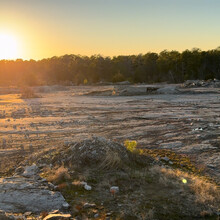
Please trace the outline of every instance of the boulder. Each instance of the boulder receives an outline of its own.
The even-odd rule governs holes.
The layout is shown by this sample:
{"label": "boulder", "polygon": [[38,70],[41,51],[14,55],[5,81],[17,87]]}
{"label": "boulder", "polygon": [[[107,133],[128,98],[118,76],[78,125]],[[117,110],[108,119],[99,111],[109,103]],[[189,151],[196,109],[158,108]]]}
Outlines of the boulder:
{"label": "boulder", "polygon": [[38,166],[37,168],[36,164],[33,164],[33,165],[25,167],[24,174],[23,172],[22,176],[27,177],[31,177],[37,174],[38,170]]}
{"label": "boulder", "polygon": [[13,176],[15,177],[0,178],[0,206],[3,211],[8,212],[26,213],[25,212],[39,213],[43,211],[51,211],[55,209],[59,209],[63,208],[63,204],[67,204],[65,200],[60,192],[56,192],[49,190],[49,186],[47,183],[34,180],[33,178],[27,178],[19,176]]}

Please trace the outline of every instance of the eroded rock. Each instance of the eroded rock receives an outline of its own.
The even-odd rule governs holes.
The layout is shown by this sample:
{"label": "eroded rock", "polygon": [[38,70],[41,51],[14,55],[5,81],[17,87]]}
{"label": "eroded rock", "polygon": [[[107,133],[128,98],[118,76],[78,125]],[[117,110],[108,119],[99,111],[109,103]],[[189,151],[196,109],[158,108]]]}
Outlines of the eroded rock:
{"label": "eroded rock", "polygon": [[188,153],[196,153],[200,152],[213,150],[217,148],[215,147],[210,144],[206,144],[200,143],[201,144],[196,144],[188,145],[179,149],[179,152]]}
{"label": "eroded rock", "polygon": [[27,178],[19,176],[4,178],[0,178],[0,206],[3,211],[8,212],[26,213],[25,212],[39,213],[43,211],[50,211],[56,209],[61,209],[66,202],[64,198],[60,192],[56,192],[49,190],[47,183],[42,183],[31,178]]}
{"label": "eroded rock", "polygon": [[27,177],[31,177],[37,174],[38,170],[38,166],[37,168],[36,164],[33,164],[33,165],[25,167],[24,174],[23,172],[22,176]]}

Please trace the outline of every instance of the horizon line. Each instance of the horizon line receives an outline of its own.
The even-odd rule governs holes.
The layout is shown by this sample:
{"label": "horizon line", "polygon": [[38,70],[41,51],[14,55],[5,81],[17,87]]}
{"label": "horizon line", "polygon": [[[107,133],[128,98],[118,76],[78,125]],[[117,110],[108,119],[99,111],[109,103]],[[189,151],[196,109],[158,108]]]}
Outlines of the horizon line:
{"label": "horizon line", "polygon": [[190,49],[185,49],[181,51],[176,50],[174,49],[170,50],[166,49],[162,50],[159,52],[155,52],[149,51],[145,53],[131,54],[124,55],[126,54],[115,55],[109,56],[111,55],[94,54],[90,55],[74,54],[74,53],[59,55],[55,55],[50,57],[46,57],[37,59],[31,58],[27,59],[25,58],[7,59],[0,59],[0,61],[15,61],[19,60],[26,61],[32,61],[30,60],[36,61],[40,61],[46,59],[51,59],[55,57],[59,58],[59,57],[75,55],[75,56],[84,57],[89,57],[89,58],[93,56],[99,56],[105,58],[111,58],[111,59],[115,57],[125,56],[136,56],[150,54],[158,54],[158,55],[163,52],[167,51],[168,52],[175,52],[182,53],[186,51],[197,51],[204,52],[215,51],[220,50],[220,46],[219,46],[214,49],[203,50],[197,47],[194,47]]}

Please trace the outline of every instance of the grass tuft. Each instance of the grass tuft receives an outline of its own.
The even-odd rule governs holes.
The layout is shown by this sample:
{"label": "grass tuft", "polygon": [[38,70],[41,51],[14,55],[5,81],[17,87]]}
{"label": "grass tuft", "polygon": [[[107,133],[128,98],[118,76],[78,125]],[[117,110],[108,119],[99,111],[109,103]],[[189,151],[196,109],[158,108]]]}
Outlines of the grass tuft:
{"label": "grass tuft", "polygon": [[47,180],[56,184],[59,184],[66,181],[70,179],[70,176],[68,172],[68,169],[62,166],[60,167],[56,170],[57,171],[51,173],[47,178]]}

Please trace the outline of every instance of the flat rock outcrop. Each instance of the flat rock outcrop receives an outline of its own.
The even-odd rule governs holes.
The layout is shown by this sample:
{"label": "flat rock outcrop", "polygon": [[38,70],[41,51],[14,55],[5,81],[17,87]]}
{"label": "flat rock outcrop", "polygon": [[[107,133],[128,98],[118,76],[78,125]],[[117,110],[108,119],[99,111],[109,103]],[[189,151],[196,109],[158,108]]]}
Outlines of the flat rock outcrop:
{"label": "flat rock outcrop", "polygon": [[[26,212],[39,213],[43,211],[50,211],[56,209],[60,209],[67,204],[64,198],[60,192],[53,191],[51,188],[52,186],[44,179],[42,179],[38,176],[34,174],[34,175],[29,178],[17,175],[10,177],[4,178],[0,178],[0,207],[2,211],[9,212],[13,212],[22,213]],[[31,169],[26,168],[26,172]],[[34,165],[32,168],[36,166]]]}

